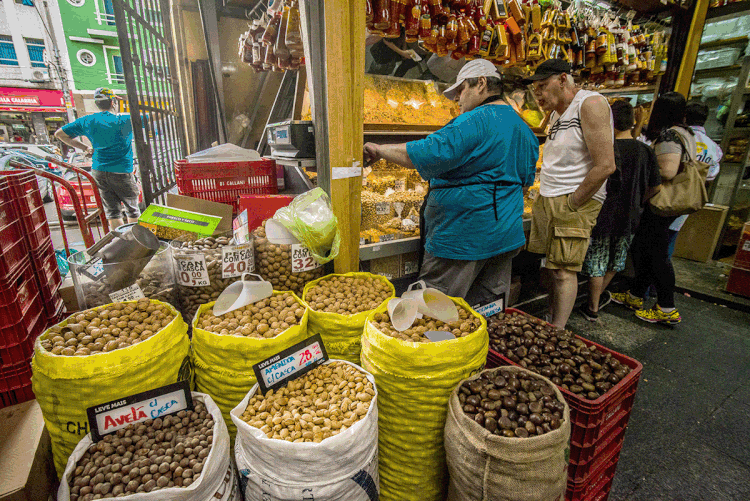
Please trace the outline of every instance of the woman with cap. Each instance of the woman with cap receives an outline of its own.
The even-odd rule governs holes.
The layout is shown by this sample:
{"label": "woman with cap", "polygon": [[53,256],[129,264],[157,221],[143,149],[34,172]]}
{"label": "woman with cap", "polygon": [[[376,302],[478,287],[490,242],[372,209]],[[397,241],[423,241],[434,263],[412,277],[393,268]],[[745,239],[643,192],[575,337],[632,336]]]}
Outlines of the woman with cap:
{"label": "woman with cap", "polygon": [[494,65],[488,61],[479,59],[467,63],[459,72],[456,83],[445,91],[445,95],[459,103],[461,114],[439,130],[424,139],[396,145],[364,144],[365,161],[369,164],[380,159],[416,169],[431,185],[423,206],[422,224],[423,256],[419,279],[451,296],[465,298],[470,305],[483,305],[505,294],[506,300],[510,284],[511,260],[525,243],[522,224],[523,204],[523,189],[533,184],[538,153],[538,142],[534,134],[513,109],[502,100],[502,80]]}

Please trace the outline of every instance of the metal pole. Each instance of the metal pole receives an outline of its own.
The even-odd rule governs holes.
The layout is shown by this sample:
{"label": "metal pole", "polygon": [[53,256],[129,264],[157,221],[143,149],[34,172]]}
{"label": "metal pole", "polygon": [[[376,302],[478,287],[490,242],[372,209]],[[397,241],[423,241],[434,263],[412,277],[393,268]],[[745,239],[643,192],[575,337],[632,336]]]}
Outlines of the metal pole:
{"label": "metal pole", "polygon": [[[61,81],[61,89],[64,95],[64,99],[66,106],[66,110],[69,122],[73,122],[75,118],[72,106],[72,95],[69,90],[67,73],[60,56],[60,52],[57,43],[54,27],[47,0],[43,0],[43,4],[47,20],[48,26],[54,57],[57,65],[58,74]],[[68,106],[68,102],[69,98],[71,106]]]}
{"label": "metal pole", "polygon": [[219,143],[225,143],[227,139],[227,124],[225,115],[223,85],[221,69],[222,64],[219,36],[217,4],[216,0],[198,0],[199,11],[201,16],[204,35],[209,62],[209,67],[214,90],[218,106],[219,130]]}

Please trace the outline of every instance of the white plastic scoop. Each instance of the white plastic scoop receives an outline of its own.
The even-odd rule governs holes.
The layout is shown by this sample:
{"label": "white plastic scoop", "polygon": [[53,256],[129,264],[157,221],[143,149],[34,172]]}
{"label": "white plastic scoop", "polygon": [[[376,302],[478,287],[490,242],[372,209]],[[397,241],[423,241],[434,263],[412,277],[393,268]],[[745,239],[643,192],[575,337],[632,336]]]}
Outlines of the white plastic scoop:
{"label": "white plastic scoop", "polygon": [[[449,323],[459,320],[459,315],[456,306],[448,296],[436,289],[432,288],[427,288],[424,281],[421,280],[412,284],[408,287],[407,291],[402,294],[402,298],[410,298],[416,301],[418,306],[418,312],[425,316],[439,320],[445,323]],[[420,285],[421,289],[413,289],[416,285]]]}
{"label": "white plastic scoop", "polygon": [[[256,274],[245,273],[240,280],[229,285],[221,294],[217,299],[213,308],[213,314],[218,317],[235,310],[269,297],[273,295],[273,287],[271,283],[263,280],[261,276]],[[248,278],[257,277],[258,281],[253,281]]]}
{"label": "white plastic scoop", "polygon": [[408,298],[393,298],[388,302],[387,309],[391,319],[391,323],[397,331],[402,332],[410,328],[416,319],[418,314],[418,306],[415,300]]}

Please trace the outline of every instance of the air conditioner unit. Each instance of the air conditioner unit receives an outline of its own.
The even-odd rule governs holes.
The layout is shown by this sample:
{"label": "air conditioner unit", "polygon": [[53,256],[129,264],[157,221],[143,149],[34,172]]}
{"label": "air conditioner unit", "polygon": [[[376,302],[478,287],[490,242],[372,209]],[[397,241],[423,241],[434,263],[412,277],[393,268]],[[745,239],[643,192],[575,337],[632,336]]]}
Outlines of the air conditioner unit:
{"label": "air conditioner unit", "polygon": [[46,82],[50,80],[49,70],[46,68],[33,68],[31,72],[31,82]]}

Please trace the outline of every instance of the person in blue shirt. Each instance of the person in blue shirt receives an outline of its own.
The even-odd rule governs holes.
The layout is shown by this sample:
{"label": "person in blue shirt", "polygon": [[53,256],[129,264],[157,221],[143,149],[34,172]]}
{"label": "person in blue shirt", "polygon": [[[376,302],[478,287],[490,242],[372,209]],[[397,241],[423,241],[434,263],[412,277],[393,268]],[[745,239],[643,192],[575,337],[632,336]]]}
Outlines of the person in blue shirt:
{"label": "person in blue shirt", "polygon": [[526,243],[522,223],[524,190],[533,184],[539,152],[539,141],[518,114],[502,100],[502,79],[492,62],[479,59],[467,63],[458,74],[456,84],[444,92],[447,97],[458,101],[461,114],[439,130],[424,139],[396,145],[364,144],[364,156],[367,164],[382,159],[416,169],[430,184],[421,219],[423,224],[424,253],[419,278],[427,284],[451,296],[465,298],[470,305],[484,305],[509,291],[512,259]]}
{"label": "person in blue shirt", "polygon": [[[114,114],[115,99],[121,99],[108,88],[98,88],[94,94],[95,104],[102,112],[84,116],[56,130],[55,137],[67,145],[86,151],[88,155],[93,155],[92,164],[92,173],[100,192],[106,216],[112,229],[123,225],[121,203],[124,207],[128,222],[137,222],[140,212],[138,203],[139,189],[134,176],[133,152],[132,148],[133,132],[129,114]],[[92,149],[74,138],[85,135],[93,145]]]}

